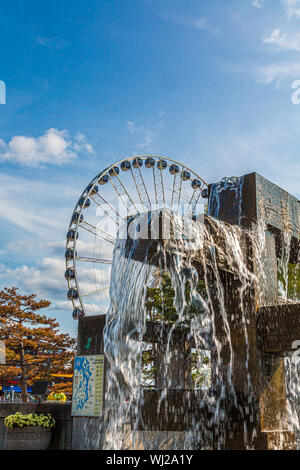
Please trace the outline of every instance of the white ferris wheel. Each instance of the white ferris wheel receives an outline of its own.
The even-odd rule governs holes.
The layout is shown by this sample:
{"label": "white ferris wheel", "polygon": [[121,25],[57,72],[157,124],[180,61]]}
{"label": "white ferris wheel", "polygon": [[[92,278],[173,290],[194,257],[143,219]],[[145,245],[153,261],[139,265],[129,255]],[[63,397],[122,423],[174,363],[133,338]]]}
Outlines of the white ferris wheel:
{"label": "white ferris wheel", "polygon": [[66,270],[65,275],[68,285],[68,299],[73,303],[73,318],[77,319],[88,315],[105,314],[109,306],[109,295],[111,266],[113,258],[113,252],[117,239],[118,230],[125,218],[138,215],[156,209],[167,209],[174,213],[182,215],[203,213],[208,194],[207,184],[201,177],[184,165],[172,159],[155,155],[140,155],[126,158],[110,166],[99,173],[87,186],[82,193],[74,209],[68,229],[65,255],[66,261]]}

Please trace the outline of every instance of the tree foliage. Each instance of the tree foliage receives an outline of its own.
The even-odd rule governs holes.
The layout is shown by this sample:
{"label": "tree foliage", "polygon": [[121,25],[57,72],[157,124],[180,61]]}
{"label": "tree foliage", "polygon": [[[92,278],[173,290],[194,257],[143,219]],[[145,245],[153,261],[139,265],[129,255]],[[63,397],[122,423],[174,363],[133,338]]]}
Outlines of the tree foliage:
{"label": "tree foliage", "polygon": [[288,299],[295,301],[300,301],[300,264],[293,264],[289,263],[286,270],[284,269],[284,265],[280,260],[278,266],[278,281],[279,293],[282,295],[283,292],[285,292]]}
{"label": "tree foliage", "polygon": [[[147,289],[145,305],[146,309],[147,320],[151,322],[158,322],[168,324],[174,324],[179,318],[176,308],[174,304],[175,298],[175,293],[169,272],[160,273],[161,277],[159,286],[149,287]],[[207,368],[209,365],[210,360],[207,354],[205,355],[195,350],[191,352],[191,375],[193,386],[198,387],[208,382]],[[156,369],[154,364],[158,345],[154,344],[145,346],[142,355],[142,383],[147,386],[151,386],[155,384]],[[190,296],[190,285],[187,281],[185,288],[185,297],[187,302],[190,306],[188,310],[195,312],[197,310],[191,301]],[[197,290],[203,298],[206,298],[205,283],[200,280],[197,287]],[[188,313],[183,322],[188,325],[190,321]]]}
{"label": "tree foliage", "polygon": [[[35,294],[27,295],[20,294],[17,287],[3,289],[0,293],[0,338],[6,345],[6,364],[0,367],[0,378],[10,380],[18,377],[23,401],[27,401],[27,386],[38,380],[48,380],[51,373],[72,374],[72,360],[74,356],[75,340],[68,335],[59,332],[59,325],[57,321],[44,315],[41,310],[50,307],[50,302],[45,300],[38,300]],[[68,384],[64,384],[65,389],[71,390],[71,379]],[[59,382],[58,389],[62,389]]]}
{"label": "tree foliage", "polygon": [[169,323],[173,323],[178,319],[178,315],[174,303],[175,293],[172,284],[170,276],[166,272],[162,274],[161,279],[161,283],[160,287],[148,287],[147,290],[145,308],[146,306],[147,318],[151,321],[160,321]]}

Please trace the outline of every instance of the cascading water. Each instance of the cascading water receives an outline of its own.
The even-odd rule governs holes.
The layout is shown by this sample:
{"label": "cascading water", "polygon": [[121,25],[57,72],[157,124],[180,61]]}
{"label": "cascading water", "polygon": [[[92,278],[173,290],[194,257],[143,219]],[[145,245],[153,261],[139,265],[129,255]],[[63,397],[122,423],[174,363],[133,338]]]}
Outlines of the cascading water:
{"label": "cascading water", "polygon": [[[252,230],[242,230],[237,226],[231,226],[216,219],[219,214],[219,199],[224,188],[231,188],[236,205],[235,209],[241,221],[241,199],[243,180],[238,178],[229,178],[214,186],[207,217],[188,221],[179,216],[171,214],[173,233],[164,241],[138,239],[129,242],[120,235],[114,253],[110,292],[110,304],[104,333],[105,353],[108,363],[105,419],[106,423],[105,448],[110,449],[140,448],[149,449],[189,449],[222,448],[226,439],[231,438],[235,429],[235,421],[241,422],[241,438],[246,448],[252,449],[258,434],[257,404],[255,400],[255,377],[250,373],[251,351],[251,323],[256,324],[256,307],[249,303],[254,287],[265,284],[265,272],[261,262],[265,246],[266,222],[261,222]],[[177,315],[172,321],[161,321],[169,326],[164,339],[164,376],[154,390],[157,395],[157,414],[164,413],[163,405],[170,389],[180,389],[184,392],[190,392],[192,387],[174,380],[172,369],[177,354],[173,339],[181,328],[188,329],[188,339],[197,356],[193,368],[202,371],[207,354],[196,354],[204,350],[210,350],[211,364],[211,379],[188,395],[188,407],[195,408],[195,396],[198,409],[203,411],[191,418],[188,429],[181,432],[157,431],[139,431],[143,418],[141,410],[145,403],[147,386],[142,385],[142,355],[143,339],[146,332],[147,313],[145,304],[149,283],[155,269],[161,271],[168,271],[173,288],[174,296],[173,304]],[[289,378],[290,418],[294,427],[300,427],[297,420],[299,391],[295,378],[300,364],[294,360],[287,361]],[[238,350],[232,340],[236,330],[244,347]],[[173,236],[184,227],[189,227],[189,235]],[[136,227],[147,222],[147,217],[142,215],[142,220],[137,220]],[[288,256],[284,250],[283,263],[287,263]],[[252,258],[246,250],[251,245]],[[253,263],[257,267],[254,274]]]}
{"label": "cascading water", "polygon": [[[297,448],[300,449],[300,385],[299,381],[300,373],[300,357],[299,352],[297,349],[295,352],[285,357],[284,361],[286,381],[286,387],[288,414],[288,419],[290,424],[290,428],[294,430],[295,434]],[[278,286],[281,300],[285,302],[299,302],[299,309],[300,307],[300,299],[297,298],[296,283],[294,289],[290,288],[291,281],[290,270],[290,263],[289,263],[291,248],[291,237],[290,233],[284,232],[282,235],[282,242],[281,257],[278,261]],[[300,343],[300,337],[299,340],[295,346],[299,349]],[[295,270],[297,274],[299,266],[298,265]],[[298,279],[294,272],[293,275]]]}
{"label": "cascading water", "polygon": [[104,334],[105,342],[105,352],[109,365],[107,396],[108,429],[106,435],[106,444],[108,449],[121,449],[127,446],[125,428],[127,423],[131,418],[131,413],[137,405],[140,397],[141,369],[140,365],[141,357],[141,347],[145,325],[145,311],[144,304],[146,292],[146,287],[150,272],[150,266],[145,263],[140,263],[124,256],[125,239],[120,244],[115,250],[112,270],[110,294],[111,298],[111,303],[107,318],[106,326]]}

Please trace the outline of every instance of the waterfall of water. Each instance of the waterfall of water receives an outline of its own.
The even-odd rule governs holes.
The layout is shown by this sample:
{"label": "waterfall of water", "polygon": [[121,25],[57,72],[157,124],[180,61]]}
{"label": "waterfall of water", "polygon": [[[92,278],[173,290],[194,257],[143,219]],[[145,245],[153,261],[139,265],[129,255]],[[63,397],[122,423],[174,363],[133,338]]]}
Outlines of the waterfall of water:
{"label": "waterfall of water", "polygon": [[[288,412],[287,416],[288,420],[288,425],[295,433],[296,443],[299,450],[300,446],[300,385],[299,381],[300,371],[300,358],[299,351],[296,351],[284,358],[286,385],[287,402]],[[289,264],[291,245],[291,235],[287,232],[283,232],[282,237],[282,243],[281,258],[278,262],[278,286],[281,299],[286,302],[291,301],[295,302],[297,300],[296,293],[291,291],[290,287]],[[300,345],[300,337],[299,341],[298,348]]]}
{"label": "waterfall of water", "polygon": [[[259,286],[265,274],[261,261],[265,245],[266,222],[261,222],[252,230],[242,230],[238,225],[231,226],[216,219],[219,214],[219,201],[224,188],[231,188],[239,223],[241,219],[241,199],[243,178],[230,178],[213,187],[207,217],[182,222],[182,217],[171,215],[173,227],[189,226],[189,236],[170,237],[165,244],[160,244],[155,240],[146,241],[137,239],[128,244],[128,239],[119,238],[115,249],[111,276],[110,303],[104,334],[105,352],[108,362],[106,401],[106,422],[105,447],[109,449],[140,448],[176,449],[211,448],[214,440],[214,448],[222,448],[225,439],[235,431],[231,413],[241,421],[242,437],[245,447],[251,449],[258,432],[255,401],[256,377],[250,372],[253,367],[251,327],[256,324],[256,311],[253,293],[255,288],[259,299]],[[181,328],[189,329],[188,339],[195,352],[210,348],[211,364],[211,377],[201,389],[194,390],[193,400],[197,397],[197,407],[204,411],[191,419],[190,428],[182,432],[151,431],[139,433],[140,424],[143,420],[141,409],[145,401],[145,387],[142,383],[142,348],[146,327],[147,312],[145,305],[147,290],[154,269],[168,271],[174,291],[174,307],[177,314],[175,320],[168,322],[169,329],[165,339],[164,354],[165,375],[160,385],[154,389],[158,395],[156,414],[163,413],[163,404],[167,397],[169,389],[192,389],[191,385],[177,384],[172,375],[175,352],[173,338]],[[295,400],[299,400],[299,391],[296,387],[295,372],[299,364],[289,361],[288,366],[290,382],[289,393],[292,398],[290,412],[294,421],[297,414]],[[196,354],[195,368],[202,371],[207,354]],[[236,336],[243,346],[239,351],[233,340]],[[283,265],[287,263],[288,256],[286,247],[283,252]],[[151,264],[151,257],[156,258],[156,269]],[[195,403],[187,403],[192,408]],[[251,257],[248,251],[251,245]]]}
{"label": "waterfall of water", "polygon": [[104,333],[105,345],[105,354],[109,364],[108,381],[106,397],[107,422],[106,445],[108,449],[123,449],[126,445],[126,425],[131,421],[131,414],[137,406],[140,398],[141,368],[141,348],[143,336],[145,329],[145,302],[146,288],[151,269],[147,263],[140,263],[124,256],[125,250],[125,240],[121,240],[115,250],[112,270],[110,294],[111,304],[109,309]]}

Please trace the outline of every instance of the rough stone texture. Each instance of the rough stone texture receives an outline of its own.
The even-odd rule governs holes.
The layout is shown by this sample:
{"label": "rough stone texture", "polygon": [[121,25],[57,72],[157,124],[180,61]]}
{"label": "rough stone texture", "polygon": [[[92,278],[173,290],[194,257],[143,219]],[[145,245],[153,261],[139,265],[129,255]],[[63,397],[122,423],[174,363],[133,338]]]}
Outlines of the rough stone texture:
{"label": "rough stone texture", "polygon": [[[189,433],[185,432],[169,431],[132,431],[129,425],[125,428],[126,438],[126,445],[125,443],[126,450],[130,450],[134,449],[139,450],[194,450],[199,447],[199,440],[197,431]],[[201,450],[211,450],[210,442],[203,440],[201,443]]]}
{"label": "rough stone texture", "polygon": [[295,349],[294,342],[300,339],[300,303],[272,306],[261,308],[258,313],[258,327],[260,332],[263,350],[268,353],[274,353],[281,354],[289,351],[291,352]]}
{"label": "rough stone texture", "polygon": [[[72,449],[77,450],[98,450],[103,448],[103,418],[95,417],[73,417],[72,420],[73,425],[72,430]],[[78,355],[93,355],[104,354],[103,330],[105,325],[106,317],[105,315],[98,315],[96,316],[84,317],[79,319],[78,330],[78,347],[77,351]],[[105,369],[105,375],[108,371]],[[105,388],[105,379],[104,381],[104,390]],[[105,368],[108,367],[105,363]]]}
{"label": "rough stone texture", "polygon": [[[268,219],[269,225],[281,231],[290,231],[294,237],[299,238],[300,223],[299,220],[299,204],[297,198],[255,172],[241,176],[241,191],[240,198],[236,199],[236,192],[229,188],[223,191],[220,197],[220,206],[218,212],[218,219],[231,224],[251,228],[253,222],[255,223],[262,219]],[[211,194],[213,186],[212,184],[209,188]]]}
{"label": "rough stone texture", "polygon": [[276,245],[275,235],[270,231],[266,229],[265,236],[265,246],[262,255],[261,263],[262,273],[259,269],[257,273],[261,290],[260,295],[260,302],[265,306],[272,305],[276,305],[278,302],[277,270]]}
{"label": "rough stone texture", "polygon": [[99,450],[103,449],[103,418],[93,417],[73,417],[72,444],[72,450]]}
{"label": "rough stone texture", "polygon": [[[257,448],[273,449],[275,447],[287,449],[294,448],[294,436],[287,419],[287,393],[283,359],[277,356],[290,352],[292,340],[296,338],[300,328],[299,306],[278,305],[277,260],[283,253],[283,233],[291,234],[290,264],[299,262],[300,229],[299,212],[299,204],[296,198],[256,173],[251,173],[240,178],[232,184],[223,185],[220,199],[216,200],[216,187],[212,184],[210,191],[211,208],[216,210],[217,215],[209,211],[209,215],[214,215],[223,221],[247,229],[255,229],[260,222],[264,222],[266,227],[266,249],[262,256],[263,273],[256,264],[255,247],[253,246],[253,264],[250,268],[259,280],[258,286],[253,284],[253,293],[249,292],[247,314],[249,323],[247,329],[249,344],[249,371],[252,383],[254,383],[253,392],[260,402],[254,413],[260,432],[260,441]],[[239,338],[238,332],[231,328],[233,350],[238,353],[243,350],[243,337]],[[234,368],[235,383],[243,384],[243,358],[241,358],[241,368]],[[237,305],[233,293],[228,295],[235,310]],[[236,449],[238,438],[236,434],[234,444]],[[256,320],[257,315],[259,320],[257,329]]]}
{"label": "rough stone texture", "polygon": [[0,403],[0,450],[6,449],[6,440],[7,430],[3,423],[6,416],[19,412],[24,414],[40,412],[45,414],[50,413],[54,418],[56,422],[56,425],[52,432],[52,437],[49,449],[52,450],[67,450],[71,449],[72,435],[71,403],[25,403]]}
{"label": "rough stone texture", "polygon": [[[254,283],[248,286],[243,298],[244,305],[241,307],[238,289],[233,289],[234,283],[235,266],[229,263],[222,237],[218,236],[216,225],[211,217],[205,217],[204,222],[207,228],[216,233],[218,239],[216,257],[218,263],[220,279],[224,288],[226,309],[232,315],[228,320],[231,339],[231,346],[235,356],[233,376],[234,387],[239,395],[239,402],[245,409],[245,399],[251,398],[251,422],[247,423],[249,429],[258,431],[257,439],[253,444],[255,449],[271,449],[276,448],[289,449],[294,447],[294,435],[288,427],[286,421],[286,408],[287,400],[284,367],[282,358],[271,355],[280,343],[280,352],[286,353],[285,334],[281,338],[276,323],[284,320],[280,329],[285,331],[291,327],[289,320],[295,321],[293,328],[299,329],[299,312],[278,304],[277,279],[277,259],[282,255],[282,232],[288,232],[292,235],[290,263],[299,262],[300,242],[299,204],[296,198],[256,173],[251,173],[240,178],[239,196],[231,187],[221,192],[218,209],[218,219],[244,229],[253,229],[262,219],[266,224],[266,247],[263,259],[264,272],[260,273],[259,268],[255,263],[255,248],[247,237],[247,233],[242,234],[242,244],[248,268],[260,279],[259,286]],[[168,390],[168,398],[163,405],[165,410],[160,416],[157,412],[157,392],[148,390],[145,394],[145,403],[142,412],[144,421],[137,433],[140,449],[144,444],[143,436],[153,436],[153,448],[167,448],[190,429],[191,423],[198,423],[198,418],[206,417],[205,409],[197,409],[198,398],[187,400],[187,395],[195,392],[183,389],[178,391]],[[103,354],[103,340],[102,333],[105,322],[105,316],[84,318],[79,320],[79,354]],[[76,448],[92,448],[96,435],[100,449],[101,420],[96,418],[75,418],[74,423],[74,438],[73,443]],[[213,300],[216,334],[222,347],[222,366],[220,371],[226,384],[230,362],[230,348],[224,330],[221,316],[218,296]],[[149,247],[148,241],[139,244],[133,258],[145,262],[145,249],[149,248],[147,261],[155,265],[159,259],[159,254],[163,249],[173,253],[172,243],[159,240],[152,240]],[[244,449],[246,444],[243,430],[239,426],[240,420],[234,409],[231,421],[236,425],[231,437],[227,436],[221,448],[232,449]],[[248,346],[245,340],[245,333],[240,321],[246,311]],[[212,381],[214,393],[218,394],[218,378],[212,369]],[[252,386],[250,398],[246,387],[249,371]],[[280,314],[274,323],[273,317],[275,304]],[[216,281],[212,272],[211,278],[212,292]],[[260,295],[261,284],[266,281],[263,287],[264,295]],[[257,317],[262,320],[262,324],[257,328]],[[198,271],[201,279],[201,266],[198,262]],[[132,247],[132,242],[128,241],[128,249]],[[212,362],[216,352],[212,351]],[[248,372],[245,366],[247,358],[248,364]],[[230,403],[224,403],[227,410]],[[166,255],[166,266],[169,262]],[[266,319],[266,329],[263,323]],[[158,251],[159,243],[162,248]],[[193,261],[197,262],[197,255]],[[204,243],[206,249],[210,248]],[[130,437],[130,424],[128,430]]]}
{"label": "rough stone texture", "polygon": [[78,332],[78,355],[95,355],[104,353],[103,331],[105,324],[105,315],[98,315],[96,316],[84,317],[79,319]]}
{"label": "rough stone texture", "polygon": [[21,428],[10,428],[7,430],[6,441],[6,446],[8,450],[47,450],[50,444],[52,436],[52,430],[48,428],[38,427],[25,427]]}

